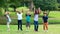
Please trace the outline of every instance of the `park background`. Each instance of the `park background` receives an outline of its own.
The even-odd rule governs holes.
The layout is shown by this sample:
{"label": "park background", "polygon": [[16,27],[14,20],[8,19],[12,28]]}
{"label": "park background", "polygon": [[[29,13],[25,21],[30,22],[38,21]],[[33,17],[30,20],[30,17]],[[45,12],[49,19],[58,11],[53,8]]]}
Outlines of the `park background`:
{"label": "park background", "polygon": [[[39,29],[40,28],[39,30],[42,30],[42,24],[43,24],[42,20],[43,12],[46,11],[47,11],[49,19],[48,18],[49,27],[49,31],[52,31],[52,33],[53,34],[59,34],[60,29],[59,31],[60,26],[59,28],[60,24],[60,0],[0,0],[0,31],[1,29],[0,34],[2,31],[2,34],[3,34],[3,32],[7,34],[8,33],[4,31],[6,31],[6,17],[5,19],[4,14],[7,10],[8,11],[10,12],[10,16],[12,20],[11,24],[10,24],[12,32],[13,31],[15,32],[10,34],[15,34],[13,33],[17,34],[15,31],[17,30],[16,26],[17,28],[17,20],[16,9],[22,11],[23,8],[23,18],[22,23],[23,21],[23,26],[24,30],[26,29],[25,24],[26,26],[26,16],[25,15],[29,8],[31,12],[31,30],[33,30],[34,17],[33,8],[35,7],[36,8],[40,7],[41,11],[41,14],[39,14],[39,21],[38,21],[40,25]],[[32,32],[33,33],[29,32],[27,33],[27,31],[26,34],[30,33],[32,34],[36,32]],[[40,31],[41,32],[37,32],[39,34],[39,33],[44,34],[44,33]],[[21,32],[19,33],[24,34],[25,34],[25,33]],[[48,34],[51,34],[51,32],[48,32]],[[8,32],[9,34],[11,33],[9,32]],[[53,31],[51,30],[55,30],[54,31]],[[4,29],[3,30],[3,28],[4,28]],[[56,28],[57,29],[55,29],[55,28]],[[14,29],[16,30],[13,30]],[[26,31],[24,31],[24,32],[25,32]]]}

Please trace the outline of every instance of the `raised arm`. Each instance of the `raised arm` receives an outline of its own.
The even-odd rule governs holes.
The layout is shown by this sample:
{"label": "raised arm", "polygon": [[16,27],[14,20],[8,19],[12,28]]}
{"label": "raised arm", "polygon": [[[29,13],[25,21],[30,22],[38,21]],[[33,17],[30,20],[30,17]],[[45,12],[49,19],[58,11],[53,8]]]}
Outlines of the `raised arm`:
{"label": "raised arm", "polygon": [[22,8],[22,12],[23,14],[23,10]]}
{"label": "raised arm", "polygon": [[40,6],[38,9],[40,15],[41,11]]}

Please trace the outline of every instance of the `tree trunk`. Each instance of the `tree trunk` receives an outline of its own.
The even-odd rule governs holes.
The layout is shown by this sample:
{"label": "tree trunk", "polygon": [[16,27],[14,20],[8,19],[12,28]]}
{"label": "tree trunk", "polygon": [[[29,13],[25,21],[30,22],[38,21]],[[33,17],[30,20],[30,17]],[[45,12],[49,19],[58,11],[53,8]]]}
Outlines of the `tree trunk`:
{"label": "tree trunk", "polygon": [[16,10],[16,8],[14,8],[14,13]]}
{"label": "tree trunk", "polygon": [[49,10],[47,16],[48,16],[50,12]]}
{"label": "tree trunk", "polygon": [[4,12],[8,11],[6,10],[8,9],[4,8]]}
{"label": "tree trunk", "polygon": [[14,6],[14,13],[16,10],[16,6]]}
{"label": "tree trunk", "polygon": [[30,1],[30,3],[29,7],[32,12],[33,6],[34,8],[33,2],[34,1]]}

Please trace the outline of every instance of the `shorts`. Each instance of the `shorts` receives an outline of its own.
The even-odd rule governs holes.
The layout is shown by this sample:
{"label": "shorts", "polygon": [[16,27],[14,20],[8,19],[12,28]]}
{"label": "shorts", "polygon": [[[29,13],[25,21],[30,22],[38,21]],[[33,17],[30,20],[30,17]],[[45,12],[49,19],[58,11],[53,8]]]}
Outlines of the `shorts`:
{"label": "shorts", "polygon": [[26,27],[30,27],[30,22],[27,22],[26,25]]}
{"label": "shorts", "polygon": [[7,23],[10,23],[11,21],[11,19],[7,19]]}

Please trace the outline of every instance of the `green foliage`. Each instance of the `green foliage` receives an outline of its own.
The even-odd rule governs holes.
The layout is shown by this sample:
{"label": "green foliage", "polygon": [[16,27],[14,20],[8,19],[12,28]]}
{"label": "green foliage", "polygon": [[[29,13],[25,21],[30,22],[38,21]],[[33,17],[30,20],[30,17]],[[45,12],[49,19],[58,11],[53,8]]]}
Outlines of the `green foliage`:
{"label": "green foliage", "polygon": [[58,3],[60,3],[60,0],[57,0]]}
{"label": "green foliage", "polygon": [[57,7],[57,0],[34,0],[34,5],[38,8],[39,7],[43,10],[53,10],[57,9],[58,5]]}
{"label": "green foliage", "polygon": [[0,7],[4,8],[4,9],[8,10],[8,7],[14,7],[12,8],[16,7],[15,8],[22,6],[24,6],[24,5],[28,7],[29,6],[31,5],[29,3],[32,1],[33,1],[34,4],[36,8],[39,7],[43,10],[57,10],[58,6],[59,3],[60,5],[59,1],[60,3],[60,0],[4,0],[0,0]]}

